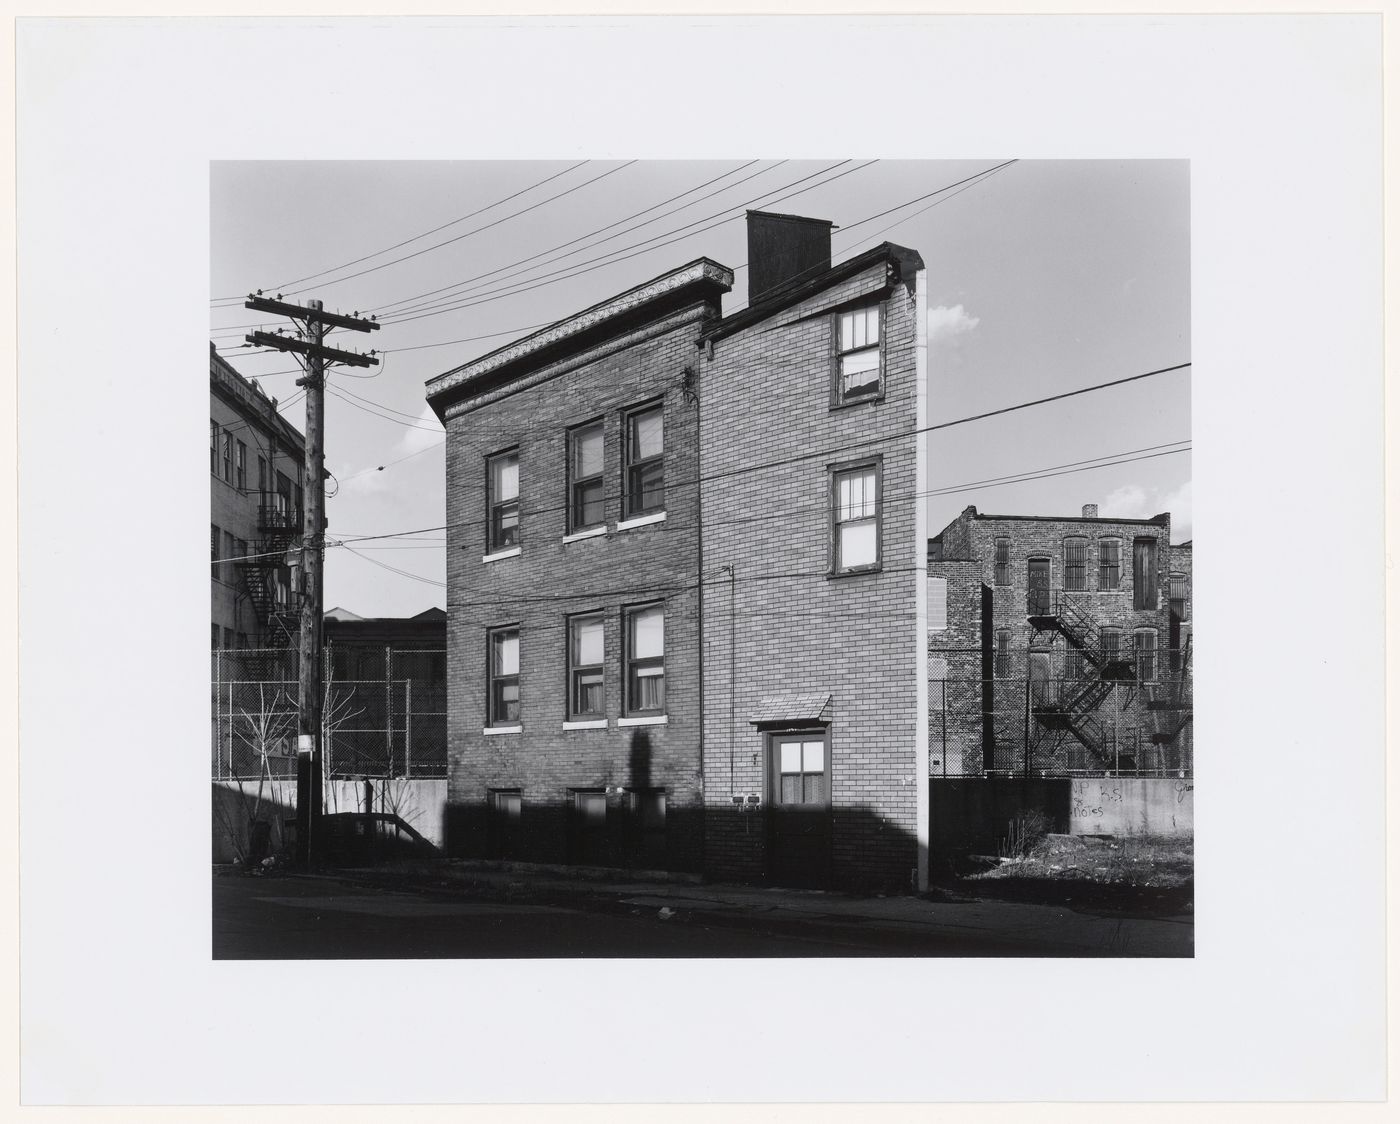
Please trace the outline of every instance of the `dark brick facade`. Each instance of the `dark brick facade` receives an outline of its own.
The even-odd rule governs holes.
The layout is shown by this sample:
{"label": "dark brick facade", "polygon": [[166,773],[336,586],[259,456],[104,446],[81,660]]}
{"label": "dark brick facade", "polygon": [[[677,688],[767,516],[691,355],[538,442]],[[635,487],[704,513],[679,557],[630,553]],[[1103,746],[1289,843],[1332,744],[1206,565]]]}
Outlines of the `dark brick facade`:
{"label": "dark brick facade", "polygon": [[[1138,633],[1150,634],[1156,645],[1153,685],[1131,684],[1117,687],[1099,707],[1098,720],[1112,736],[1114,745],[1143,745],[1133,762],[1134,769],[1178,771],[1191,768],[1189,728],[1171,745],[1153,744],[1153,736],[1168,731],[1175,718],[1152,705],[1160,704],[1185,658],[1174,653],[1190,630],[1172,622],[1172,575],[1177,575],[1189,606],[1190,548],[1170,544],[1171,519],[1166,513],[1144,520],[1098,518],[1093,512],[1077,518],[983,515],[970,506],[930,542],[929,577],[947,581],[947,629],[929,632],[928,648],[933,667],[947,666],[946,713],[930,723],[930,770],[933,775],[975,775],[996,771],[1025,771],[1045,775],[1102,768],[1091,759],[1050,755],[1028,709],[1028,680],[1041,673],[1056,681],[1072,673],[1065,661],[1074,655],[1063,635],[1035,628],[1031,614],[1043,598],[1069,600],[1097,639],[1103,629],[1117,629],[1123,654],[1131,659]],[[1145,597],[1134,585],[1134,543],[1150,541],[1156,556],[1156,582]],[[1083,580],[1066,589],[1067,544],[1070,540],[1084,543]],[[1115,586],[1100,573],[1100,542],[1118,543],[1118,580]],[[1043,560],[1049,572],[1045,594],[1031,595],[1032,560]],[[1004,543],[1004,568],[997,564],[999,540]],[[1008,638],[1004,653],[998,653],[998,634]]]}

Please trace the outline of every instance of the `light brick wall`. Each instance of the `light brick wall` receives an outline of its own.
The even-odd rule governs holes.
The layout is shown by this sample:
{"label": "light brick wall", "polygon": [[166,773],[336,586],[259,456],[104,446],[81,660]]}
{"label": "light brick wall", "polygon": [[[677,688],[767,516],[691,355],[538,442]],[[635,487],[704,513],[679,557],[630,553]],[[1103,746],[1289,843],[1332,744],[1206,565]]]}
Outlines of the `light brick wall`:
{"label": "light brick wall", "polygon": [[[886,289],[887,264],[881,264],[715,343],[713,359],[700,361],[705,587],[706,803],[712,813],[706,840],[707,867],[716,876],[756,880],[764,873],[763,818],[734,814],[732,796],[765,792],[765,735],[747,721],[763,697],[790,690],[831,694],[832,880],[837,886],[907,885],[916,863],[916,677],[925,673],[909,653],[917,650],[915,600],[922,544],[915,541],[916,466],[915,305],[912,276]],[[831,465],[874,454],[882,456],[882,571],[831,578]],[[884,400],[841,408],[831,407],[833,315],[821,311],[875,292],[884,292]],[[798,462],[725,477],[754,464],[801,456]],[[732,590],[723,566],[733,566],[736,582]],[[730,627],[735,642],[731,677]]]}

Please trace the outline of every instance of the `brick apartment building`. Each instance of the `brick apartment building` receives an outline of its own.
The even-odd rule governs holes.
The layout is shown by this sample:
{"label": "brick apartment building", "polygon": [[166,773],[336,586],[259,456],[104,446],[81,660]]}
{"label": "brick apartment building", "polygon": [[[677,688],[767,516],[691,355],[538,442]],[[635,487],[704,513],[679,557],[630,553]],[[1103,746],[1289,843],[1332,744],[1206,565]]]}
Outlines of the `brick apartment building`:
{"label": "brick apartment building", "polygon": [[[211,588],[211,649],[282,648],[296,632],[295,576],[282,557],[301,532],[304,437],[276,411],[276,402],[219,356],[210,344]],[[251,562],[237,561],[256,555]]]}
{"label": "brick apartment building", "polygon": [[970,506],[929,542],[929,584],[930,773],[931,777],[1122,775],[1188,776],[1191,769],[1191,543],[1172,546],[1170,513],[1142,520],[1100,518],[1092,503],[1077,517],[983,515]]}
{"label": "brick apartment building", "polygon": [[449,851],[533,860],[650,867],[788,884],[906,886],[921,864],[927,746],[922,505],[908,500],[922,485],[923,271],[918,254],[886,244],[833,267],[828,222],[750,212],[750,307],[724,317],[732,270],[700,258],[428,382],[428,398],[447,429]]}

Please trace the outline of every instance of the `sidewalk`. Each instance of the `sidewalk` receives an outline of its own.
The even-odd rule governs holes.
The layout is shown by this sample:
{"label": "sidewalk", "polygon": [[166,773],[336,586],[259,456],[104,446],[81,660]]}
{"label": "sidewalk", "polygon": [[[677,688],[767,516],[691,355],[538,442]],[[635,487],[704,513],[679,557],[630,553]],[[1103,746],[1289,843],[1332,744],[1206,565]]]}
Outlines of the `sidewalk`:
{"label": "sidewalk", "polygon": [[688,876],[658,874],[624,879],[617,871],[531,866],[458,860],[435,867],[357,869],[319,876],[389,889],[492,901],[528,902],[631,915],[654,915],[669,922],[752,928],[799,937],[804,935],[845,942],[888,954],[986,956],[1191,957],[1195,929],[1191,915],[1162,918],[1127,917],[1054,905],[965,898],[958,892],[933,892],[926,896],[865,897],[834,892],[701,883]]}

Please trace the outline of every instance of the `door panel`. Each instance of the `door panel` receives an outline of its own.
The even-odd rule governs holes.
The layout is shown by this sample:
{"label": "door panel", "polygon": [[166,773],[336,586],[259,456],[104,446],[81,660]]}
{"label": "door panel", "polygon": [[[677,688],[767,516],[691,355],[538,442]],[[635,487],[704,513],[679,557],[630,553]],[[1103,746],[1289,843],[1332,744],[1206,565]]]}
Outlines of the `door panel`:
{"label": "door panel", "polygon": [[830,878],[831,825],[829,755],[825,733],[809,733],[769,737],[768,880],[783,885],[817,887],[828,885]]}

